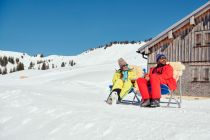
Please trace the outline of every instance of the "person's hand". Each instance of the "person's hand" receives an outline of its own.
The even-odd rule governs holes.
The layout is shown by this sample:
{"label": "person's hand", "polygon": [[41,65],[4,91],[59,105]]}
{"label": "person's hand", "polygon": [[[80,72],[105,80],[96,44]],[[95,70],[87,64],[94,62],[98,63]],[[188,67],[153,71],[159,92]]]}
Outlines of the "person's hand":
{"label": "person's hand", "polygon": [[150,74],[146,74],[145,77],[145,78],[148,82],[150,80],[149,75]]}

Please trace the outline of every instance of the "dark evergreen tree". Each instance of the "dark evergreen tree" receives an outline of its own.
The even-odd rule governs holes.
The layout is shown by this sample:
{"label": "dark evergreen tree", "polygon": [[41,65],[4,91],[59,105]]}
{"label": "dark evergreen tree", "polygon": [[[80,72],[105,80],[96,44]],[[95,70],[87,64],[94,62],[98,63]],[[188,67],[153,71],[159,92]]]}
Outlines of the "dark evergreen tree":
{"label": "dark evergreen tree", "polygon": [[42,54],[40,54],[41,59],[43,57],[45,56]]}
{"label": "dark evergreen tree", "polygon": [[13,73],[12,69],[10,69],[10,73]]}
{"label": "dark evergreen tree", "polygon": [[47,69],[46,66],[47,68],[45,61],[42,65],[41,70],[46,70]]}
{"label": "dark evergreen tree", "polygon": [[13,72],[16,72],[16,68],[14,66],[13,68]]}
{"label": "dark evergreen tree", "polygon": [[19,58],[16,58],[16,64],[20,63],[19,62]]}
{"label": "dark evergreen tree", "polygon": [[14,58],[13,57],[9,57],[8,60],[10,63],[14,64],[15,62],[14,63]]}
{"label": "dark evergreen tree", "polygon": [[65,63],[63,62],[62,61],[61,67],[65,67]]}
{"label": "dark evergreen tree", "polygon": [[20,62],[19,62],[17,66],[17,71],[25,70],[24,69],[24,64]]}
{"label": "dark evergreen tree", "polygon": [[38,64],[40,64],[44,62],[42,60],[38,60],[37,63]]}
{"label": "dark evergreen tree", "polygon": [[3,75],[7,74],[7,68],[5,67],[2,73]]}
{"label": "dark evergreen tree", "polygon": [[2,60],[2,64],[1,64],[4,68],[8,63],[8,59],[5,55]]}
{"label": "dark evergreen tree", "polygon": [[135,44],[136,42],[135,41],[131,41],[131,44]]}
{"label": "dark evergreen tree", "polygon": [[3,60],[1,56],[0,58],[0,63],[1,67],[3,63]]}
{"label": "dark evergreen tree", "polygon": [[72,60],[71,60],[71,64],[69,65],[74,66],[76,63]]}
{"label": "dark evergreen tree", "polygon": [[32,62],[30,62],[29,69],[32,69],[34,67],[34,63]]}

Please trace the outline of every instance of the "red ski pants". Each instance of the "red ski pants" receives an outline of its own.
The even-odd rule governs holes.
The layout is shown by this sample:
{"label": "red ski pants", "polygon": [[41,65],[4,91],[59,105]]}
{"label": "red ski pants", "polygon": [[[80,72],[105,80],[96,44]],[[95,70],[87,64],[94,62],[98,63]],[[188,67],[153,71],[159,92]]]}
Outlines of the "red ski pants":
{"label": "red ski pants", "polygon": [[[166,84],[166,81],[163,79],[162,79],[160,75],[157,75],[153,74],[151,75],[150,76],[150,80],[148,81],[144,78],[138,78],[137,80],[137,84],[143,100],[150,99],[160,99],[161,97],[161,90],[160,85],[162,84]],[[151,90],[148,89],[149,83],[150,83]]]}

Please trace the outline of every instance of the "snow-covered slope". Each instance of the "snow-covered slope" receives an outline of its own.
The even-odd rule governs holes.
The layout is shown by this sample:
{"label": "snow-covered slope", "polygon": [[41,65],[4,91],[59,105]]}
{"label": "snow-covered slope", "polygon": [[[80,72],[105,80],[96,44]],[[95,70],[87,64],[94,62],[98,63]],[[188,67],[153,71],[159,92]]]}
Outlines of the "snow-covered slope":
{"label": "snow-covered slope", "polygon": [[[68,67],[68,66],[72,66],[71,63],[71,62],[74,58],[74,56],[57,56],[57,55],[45,57],[41,57],[40,55],[34,56],[30,56],[26,53],[13,52],[9,51],[1,51],[0,49],[0,56],[2,60],[5,57],[7,57],[7,60],[10,56],[13,60],[14,62],[14,64],[8,61],[8,64],[5,66],[0,65],[0,69],[3,71],[6,67],[7,69],[7,73],[11,73],[9,72],[15,68],[16,70],[19,63],[20,62],[24,64],[24,69],[35,69],[37,70],[42,68],[43,63],[45,63],[48,68],[49,66],[49,69],[56,68],[60,68],[62,63],[64,63],[64,65]],[[33,63],[33,67],[29,68],[31,63]],[[18,58],[18,63],[17,61]]]}
{"label": "snow-covered slope", "polygon": [[[110,69],[113,64],[99,64],[101,65],[77,66],[71,69],[66,68],[43,71],[27,70],[9,74],[0,78],[0,140],[82,140],[86,139],[97,140],[125,140],[129,139],[133,140],[137,139],[150,140],[161,140],[165,139],[174,140],[198,140],[196,139],[206,140],[210,140],[210,127],[209,123],[210,117],[210,100],[183,100],[182,108],[142,108],[132,105],[121,105],[111,106],[106,104],[105,101],[109,93],[108,85],[110,84],[114,70]],[[131,99],[134,95],[130,95],[125,99]],[[20,76],[26,76],[22,80]],[[161,104],[162,107],[167,104]]]}
{"label": "snow-covered slope", "polygon": [[146,43],[142,42],[141,43],[129,44],[114,44],[108,48],[104,49],[105,47],[95,49],[95,50],[90,51],[82,53],[76,56],[63,56],[53,55],[45,57],[40,57],[40,55],[34,56],[29,56],[28,54],[24,53],[13,52],[7,51],[1,51],[0,49],[0,57],[3,58],[4,56],[9,57],[13,57],[15,62],[14,64],[8,62],[8,64],[4,67],[3,68],[0,64],[0,69],[3,70],[6,66],[7,70],[7,74],[8,73],[13,69],[17,67],[16,59],[20,60],[18,61],[24,64],[24,70],[29,69],[30,65],[32,62],[34,66],[30,69],[41,69],[44,61],[49,68],[49,69],[56,68],[60,68],[63,62],[67,68],[68,67],[74,66],[70,63],[72,62],[79,66],[89,65],[104,64],[108,64],[113,63],[111,64],[116,64],[115,62],[121,57],[125,58],[128,62],[130,64],[141,64],[144,68],[146,64],[146,63],[145,59],[142,59],[140,55],[135,52],[144,44]]}
{"label": "snow-covered slope", "polygon": [[[160,108],[140,108],[139,106],[122,104],[114,106],[107,105],[105,101],[109,93],[108,85],[110,84],[114,72],[117,67],[117,59],[122,56],[129,63],[146,66],[146,61],[142,59],[140,55],[136,55],[136,47],[108,47],[104,52],[103,48],[79,55],[74,58],[78,65],[71,67],[66,67],[44,71],[34,70],[25,70],[1,76],[0,81],[0,140],[87,140],[125,140],[129,139],[134,140],[161,140],[165,139],[174,140],[198,140],[210,140],[210,127],[209,123],[210,117],[210,100],[183,100],[182,108],[163,108],[167,104],[162,103]],[[124,99],[132,99],[133,95],[129,95]]]}
{"label": "snow-covered slope", "polygon": [[87,53],[83,53],[77,56],[75,59],[78,65],[86,65],[105,64],[115,64],[120,57],[123,57],[129,64],[144,65],[146,64],[146,61],[137,53],[136,52],[141,46],[145,44],[143,41],[142,43],[130,44],[123,45],[119,44],[115,44],[111,46],[113,47],[109,47],[105,49],[103,48],[99,48],[95,50],[91,51]]}

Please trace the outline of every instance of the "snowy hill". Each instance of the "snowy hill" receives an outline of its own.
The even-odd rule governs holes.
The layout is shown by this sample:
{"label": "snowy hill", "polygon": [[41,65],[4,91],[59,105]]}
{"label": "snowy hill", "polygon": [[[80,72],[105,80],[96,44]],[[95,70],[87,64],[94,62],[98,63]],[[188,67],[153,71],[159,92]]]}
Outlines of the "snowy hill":
{"label": "snowy hill", "polygon": [[[25,70],[1,76],[0,81],[0,140],[87,140],[128,140],[162,140],[166,139],[173,140],[198,140],[196,139],[206,140],[210,140],[210,127],[209,123],[210,117],[210,99],[200,100],[183,100],[182,108],[165,108],[164,102],[160,108],[143,108],[133,105],[121,105],[111,106],[105,103],[105,101],[109,93],[108,85],[110,84],[114,72],[117,67],[117,61],[118,57],[124,57],[126,61],[133,64],[146,65],[145,60],[141,59],[141,56],[135,53],[137,46],[128,47],[124,46],[108,47],[105,52],[102,48],[73,57],[77,64],[73,67],[65,67],[43,71],[37,70]],[[134,95],[130,95],[125,99],[131,99]]]}
{"label": "snowy hill", "polygon": [[47,69],[58,68],[62,66],[62,63],[64,63],[64,66],[73,66],[72,62],[74,57],[68,56],[55,56],[41,57],[41,55],[33,56],[29,56],[28,54],[24,53],[15,52],[7,51],[1,51],[0,49],[0,70],[3,71],[5,70],[3,69],[7,69],[7,73],[18,71],[17,69],[18,65],[22,63],[24,67],[25,71],[27,69],[42,69],[43,64],[45,64],[46,65],[44,70]]}
{"label": "snowy hill", "polygon": [[146,64],[146,60],[140,57],[142,56],[135,52],[141,47],[141,46],[145,44],[143,41],[142,43],[130,44],[124,44],[126,45],[118,44],[113,44],[112,46],[105,49],[103,46],[103,48],[99,48],[95,50],[83,53],[79,55],[75,58],[75,61],[80,65],[88,65],[105,64],[115,64],[120,57],[122,57],[130,64],[140,64],[145,66]]}
{"label": "snowy hill", "polygon": [[[53,55],[45,57],[41,57],[40,55],[34,56],[29,56],[28,54],[24,53],[13,52],[7,51],[0,51],[0,60],[2,60],[6,55],[7,59],[10,57],[12,58],[14,62],[9,61],[5,66],[0,64],[0,68],[2,72],[5,68],[7,69],[7,73],[13,72],[13,69],[17,69],[17,66],[19,62],[23,63],[24,64],[24,68],[25,70],[30,69],[34,69],[38,70],[42,69],[44,63],[46,64],[45,69],[50,69],[64,67],[70,67],[75,65],[75,64],[80,66],[83,65],[91,65],[109,63],[114,63],[121,57],[122,57],[128,60],[128,63],[142,64],[142,61],[145,66],[145,60],[141,59],[140,55],[139,55],[135,52],[145,43],[141,42],[143,43],[127,44],[114,44],[111,46],[105,49],[105,46],[91,51],[85,52],[79,55],[75,56],[61,56]],[[18,63],[17,61],[18,58]]]}

